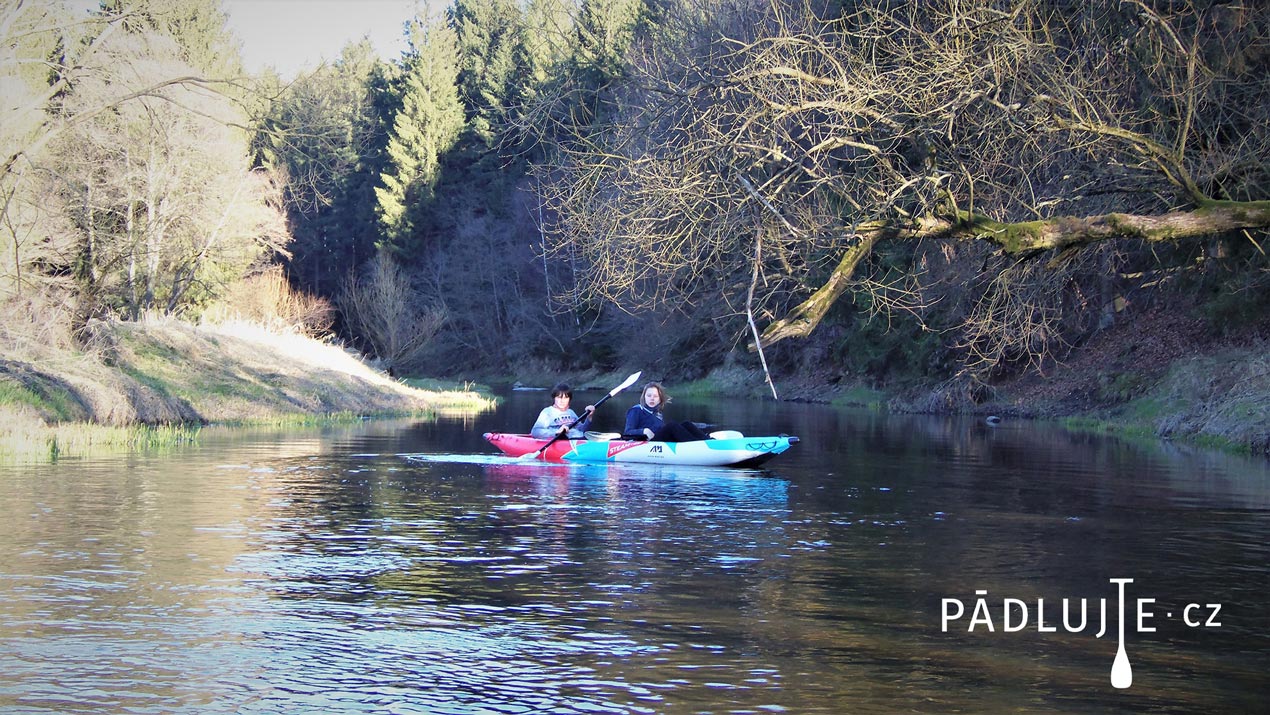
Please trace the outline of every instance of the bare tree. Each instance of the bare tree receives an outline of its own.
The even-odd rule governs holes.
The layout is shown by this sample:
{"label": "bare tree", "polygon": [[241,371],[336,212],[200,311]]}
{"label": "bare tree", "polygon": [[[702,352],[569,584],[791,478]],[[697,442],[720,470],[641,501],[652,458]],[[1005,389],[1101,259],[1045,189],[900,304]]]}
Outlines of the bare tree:
{"label": "bare tree", "polygon": [[381,251],[359,273],[350,273],[338,298],[338,304],[351,331],[368,344],[385,369],[391,372],[408,366],[421,355],[446,319],[444,310],[436,306],[424,304],[420,295],[411,285],[408,277],[387,252]]}
{"label": "bare tree", "polygon": [[[78,321],[104,309],[134,315],[146,309],[177,313],[201,304],[263,254],[285,251],[286,233],[271,177],[248,169],[242,114],[232,99],[216,89],[234,85],[234,79],[207,80],[183,59],[183,50],[174,38],[138,24],[138,16],[125,10],[102,11],[77,20],[55,11],[56,6],[19,0],[0,9],[0,78],[8,90],[0,130],[0,223],[14,254],[5,258],[0,291],[15,296],[30,275],[56,280],[74,299]],[[150,19],[178,7],[151,8]]]}
{"label": "bare tree", "polygon": [[59,6],[28,0],[14,0],[0,9],[0,76],[12,101],[1,108],[5,121],[0,124],[0,181],[7,180],[23,158],[36,157],[64,132],[137,99],[156,95],[166,88],[181,86],[210,92],[241,87],[240,77],[208,78],[186,66],[183,72],[168,72],[141,84],[135,83],[116,87],[94,104],[79,106],[75,111],[65,111],[58,101],[83,80],[120,67],[110,64],[115,57],[103,50],[125,33],[123,29],[135,16],[126,10],[98,13],[77,21],[64,13]]}
{"label": "bare tree", "polygon": [[[82,204],[76,223],[97,249],[72,258],[98,271],[105,304],[133,317],[145,311],[176,313],[203,302],[262,256],[285,251],[287,237],[278,189],[266,173],[249,169],[245,137],[231,125],[240,119],[235,107],[218,94],[194,91],[176,84],[150,96],[144,96],[69,128],[52,146],[45,165],[60,178],[64,200],[72,207]],[[62,103],[69,113],[97,105],[127,86],[147,86],[179,66],[174,43],[161,36],[130,34],[119,36],[99,49],[118,69],[84,78]]]}
{"label": "bare tree", "polygon": [[[540,171],[559,238],[553,250],[576,252],[587,260],[583,289],[633,309],[666,301],[696,301],[721,289],[725,306],[740,306],[756,266],[764,290],[753,307],[768,319],[761,343],[809,335],[843,294],[867,285],[875,251],[882,242],[983,241],[999,251],[984,269],[1005,274],[990,286],[999,293],[1021,278],[1040,279],[1044,272],[1019,263],[1108,240],[1181,241],[1270,226],[1270,202],[1264,201],[1270,80],[1237,64],[1260,63],[1254,29],[1270,23],[1262,5],[1215,5],[1203,11],[1187,6],[1165,14],[1142,2],[1071,3],[1037,0],[1002,5],[984,0],[938,0],[920,3],[847,2],[831,17],[809,3],[733,3],[703,14],[689,1],[663,4],[669,30],[631,57],[631,79],[604,98],[606,122],[580,122],[547,101],[532,118],[555,142],[555,160]],[[994,361],[1017,348],[1038,359],[1061,340],[1034,338],[999,352],[975,337],[1013,331],[1022,320],[1032,338],[1046,334],[1053,316],[984,306],[964,327],[970,362]],[[761,262],[751,242],[760,232],[765,238]]]}

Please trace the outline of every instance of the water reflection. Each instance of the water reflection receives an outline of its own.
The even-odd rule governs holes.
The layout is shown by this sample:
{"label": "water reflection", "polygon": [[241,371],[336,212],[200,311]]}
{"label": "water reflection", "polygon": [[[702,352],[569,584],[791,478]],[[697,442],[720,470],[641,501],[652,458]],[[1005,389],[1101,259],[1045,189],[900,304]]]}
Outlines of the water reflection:
{"label": "water reflection", "polygon": [[[3,473],[0,505],[0,710],[19,712],[629,713],[752,712],[1253,712],[1265,690],[1270,627],[1265,601],[1270,528],[1265,464],[1204,453],[1172,453],[1020,424],[852,414],[809,405],[676,404],[685,413],[749,432],[798,433],[804,441],[763,470],[528,464],[498,456],[478,434],[532,419],[537,403],[511,401],[497,413],[458,421],[379,423],[312,432],[228,433],[172,456],[102,460]],[[974,600],[976,589],[1029,602],[1109,596],[1112,577],[1134,577],[1133,589],[1164,613],[1198,601],[1223,603],[1222,628],[1203,630],[1160,616],[1157,632],[1129,636],[1136,683],[1125,695],[1108,686],[1115,640],[1077,633],[939,631],[941,598]]]}

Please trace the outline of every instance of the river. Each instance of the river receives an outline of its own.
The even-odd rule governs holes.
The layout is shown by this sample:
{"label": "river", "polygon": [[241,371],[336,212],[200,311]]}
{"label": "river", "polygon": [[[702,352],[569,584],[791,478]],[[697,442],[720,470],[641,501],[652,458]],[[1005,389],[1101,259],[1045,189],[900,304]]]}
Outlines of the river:
{"label": "river", "polygon": [[[3,713],[1148,713],[1244,713],[1261,711],[1270,684],[1270,469],[1265,461],[1159,444],[1137,445],[1034,423],[882,414],[794,403],[676,400],[674,414],[753,434],[796,433],[802,442],[758,470],[528,464],[498,457],[479,433],[524,430],[547,400],[543,392],[513,392],[496,411],[475,416],[285,431],[205,430],[198,444],[162,454],[106,457],[0,470],[0,707]],[[603,406],[596,428],[615,429],[635,391]],[[1121,642],[1133,673],[1130,687],[1114,688],[1109,675]],[[600,397],[579,391],[578,407]]]}

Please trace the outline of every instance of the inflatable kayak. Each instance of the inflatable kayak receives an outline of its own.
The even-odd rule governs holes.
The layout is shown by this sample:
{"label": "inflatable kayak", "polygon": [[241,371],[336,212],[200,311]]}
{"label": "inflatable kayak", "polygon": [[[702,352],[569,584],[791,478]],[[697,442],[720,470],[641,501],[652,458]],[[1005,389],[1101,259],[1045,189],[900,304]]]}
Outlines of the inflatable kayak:
{"label": "inflatable kayak", "polygon": [[[551,462],[602,463],[637,463],[706,466],[725,466],[752,467],[763,463],[787,450],[799,441],[799,437],[786,435],[774,436],[747,437],[731,432],[736,436],[688,442],[567,439],[557,440],[535,458]],[[485,433],[484,438],[508,456],[523,457],[541,449],[551,440],[535,438],[525,434]]]}

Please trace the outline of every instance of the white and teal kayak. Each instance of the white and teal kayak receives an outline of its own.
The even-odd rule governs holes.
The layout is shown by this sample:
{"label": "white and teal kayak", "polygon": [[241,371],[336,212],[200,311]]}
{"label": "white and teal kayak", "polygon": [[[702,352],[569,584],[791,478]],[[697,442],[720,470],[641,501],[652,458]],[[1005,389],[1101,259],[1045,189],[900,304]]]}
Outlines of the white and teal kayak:
{"label": "white and teal kayak", "polygon": [[798,437],[789,435],[748,437],[730,431],[717,438],[688,442],[633,441],[616,439],[561,439],[554,441],[535,438],[525,434],[485,433],[484,438],[508,456],[524,458],[539,452],[534,458],[545,461],[601,464],[606,463],[636,463],[680,465],[753,467],[781,454],[799,441]]}

